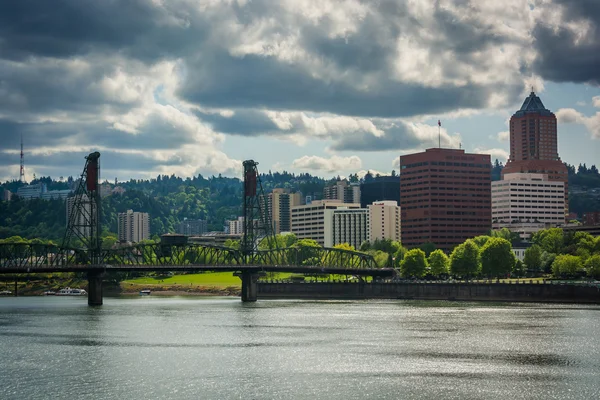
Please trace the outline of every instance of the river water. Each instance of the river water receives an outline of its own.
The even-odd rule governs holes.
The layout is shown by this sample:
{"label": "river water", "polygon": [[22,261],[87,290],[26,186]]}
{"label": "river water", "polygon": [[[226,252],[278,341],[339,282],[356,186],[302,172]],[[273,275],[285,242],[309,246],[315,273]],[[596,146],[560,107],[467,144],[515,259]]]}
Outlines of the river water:
{"label": "river water", "polygon": [[85,298],[46,297],[0,298],[0,399],[84,398],[89,399],[522,399],[600,399],[600,306],[401,301],[263,301],[243,305],[238,298],[200,297],[107,298],[103,307],[89,308]]}

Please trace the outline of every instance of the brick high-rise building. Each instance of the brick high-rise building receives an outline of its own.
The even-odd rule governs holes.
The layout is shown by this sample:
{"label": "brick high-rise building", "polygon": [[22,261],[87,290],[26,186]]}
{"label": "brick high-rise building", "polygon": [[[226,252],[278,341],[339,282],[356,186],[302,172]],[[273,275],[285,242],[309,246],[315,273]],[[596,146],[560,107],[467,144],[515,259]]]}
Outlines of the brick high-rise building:
{"label": "brick high-rise building", "polygon": [[568,172],[566,166],[559,158],[557,146],[557,120],[555,115],[545,107],[539,97],[532,91],[525,100],[521,108],[510,119],[510,157],[502,172],[503,176],[510,173],[539,173],[547,175],[549,180],[564,182],[565,186],[565,215],[568,214]]}
{"label": "brick high-rise building", "polygon": [[464,150],[452,149],[432,148],[420,153],[400,156],[400,188],[402,195],[400,199],[402,228],[401,232],[402,244],[408,247],[417,247],[426,242],[432,242],[440,249],[450,249],[468,239],[479,235],[488,234],[491,228],[491,164],[490,155],[465,153]]}

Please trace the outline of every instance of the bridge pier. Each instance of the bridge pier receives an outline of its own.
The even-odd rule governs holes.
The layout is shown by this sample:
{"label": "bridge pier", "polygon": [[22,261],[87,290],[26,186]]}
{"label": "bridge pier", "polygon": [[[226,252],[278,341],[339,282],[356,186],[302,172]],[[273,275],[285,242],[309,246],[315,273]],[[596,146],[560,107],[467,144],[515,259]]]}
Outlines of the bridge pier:
{"label": "bridge pier", "polygon": [[243,271],[234,273],[234,275],[240,277],[242,283],[241,298],[242,302],[257,302],[257,282],[259,277],[262,273],[247,271]]}
{"label": "bridge pier", "polygon": [[103,300],[102,281],[103,271],[95,270],[88,271],[88,306],[99,306],[103,304]]}

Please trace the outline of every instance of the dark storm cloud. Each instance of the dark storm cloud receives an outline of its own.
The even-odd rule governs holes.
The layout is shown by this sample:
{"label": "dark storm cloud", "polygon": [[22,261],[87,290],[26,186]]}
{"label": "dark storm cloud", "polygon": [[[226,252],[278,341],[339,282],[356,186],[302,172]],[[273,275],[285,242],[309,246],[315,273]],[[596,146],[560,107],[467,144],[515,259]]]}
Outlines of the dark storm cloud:
{"label": "dark storm cloud", "polygon": [[[594,0],[555,0],[555,5],[561,5],[563,12],[563,26],[555,27],[547,25],[544,21],[538,21],[533,31],[534,45],[537,52],[537,57],[534,65],[535,69],[543,78],[558,82],[586,82],[600,84],[600,1]],[[571,29],[564,26],[569,21],[576,25],[580,25],[583,20],[591,25],[587,37],[582,39]]]}
{"label": "dark storm cloud", "polygon": [[[285,65],[272,58],[250,55],[240,58],[221,53],[213,57],[212,61],[189,67],[203,71],[196,76],[190,76],[180,91],[180,95],[188,101],[213,107],[232,108],[266,108],[276,110],[304,110],[345,115],[383,117],[399,117],[430,113],[451,111],[457,108],[478,108],[487,102],[488,93],[485,88],[474,85],[459,87],[449,85],[436,88],[393,81],[383,82],[381,86],[368,91],[362,91],[344,82],[325,82],[311,76],[310,71],[303,70],[300,66]],[[203,78],[210,75],[210,81]]]}
{"label": "dark storm cloud", "polygon": [[[76,55],[105,51],[110,52],[121,49],[137,58],[151,60],[172,55],[172,51],[180,52],[192,41],[198,42],[205,31],[202,26],[195,26],[193,30],[187,30],[185,12],[180,12],[175,3],[169,8],[160,8],[145,0],[112,0],[108,1],[86,0],[22,0],[12,1],[0,1],[0,53],[2,58],[19,60],[32,56],[37,56],[67,58]],[[180,23],[167,24],[171,21]]]}
{"label": "dark storm cloud", "polygon": [[274,122],[266,116],[264,112],[255,110],[242,109],[235,111],[234,115],[227,117],[214,113],[204,113],[198,111],[194,113],[203,121],[212,126],[213,130],[224,133],[229,134],[245,136],[250,136],[273,133],[280,130]]}
{"label": "dark storm cloud", "polygon": [[[375,136],[367,132],[358,132],[355,134],[341,137],[333,144],[332,149],[338,151],[382,151],[411,149],[421,147],[428,139],[425,137],[419,137],[417,129],[411,129],[408,125],[402,124],[397,124],[386,128],[378,127],[385,133],[381,136]],[[446,136],[444,135],[444,142],[446,142]]]}

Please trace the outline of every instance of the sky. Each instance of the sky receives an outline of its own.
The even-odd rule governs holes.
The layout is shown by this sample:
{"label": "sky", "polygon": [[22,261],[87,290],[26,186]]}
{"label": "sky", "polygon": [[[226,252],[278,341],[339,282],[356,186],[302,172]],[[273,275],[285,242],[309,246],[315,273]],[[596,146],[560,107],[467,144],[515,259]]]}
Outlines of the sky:
{"label": "sky", "polygon": [[600,0],[396,0],[359,1],[327,0],[17,0],[0,2],[0,182],[19,178],[20,140],[24,142],[26,180],[42,176],[63,177],[80,175],[87,153],[101,152],[102,180],[149,178],[166,174],[187,177],[199,174],[241,177],[241,162],[249,158],[259,162],[259,171],[284,171],[330,177],[372,171],[387,174],[398,168],[399,156],[438,146],[488,154],[504,163],[509,155],[508,121],[533,89],[558,119],[559,155],[567,164],[600,164]]}

